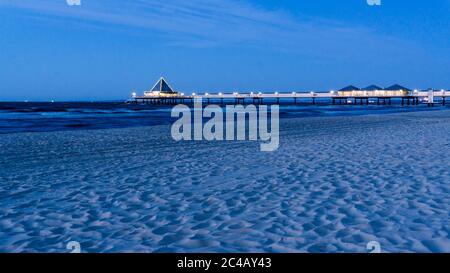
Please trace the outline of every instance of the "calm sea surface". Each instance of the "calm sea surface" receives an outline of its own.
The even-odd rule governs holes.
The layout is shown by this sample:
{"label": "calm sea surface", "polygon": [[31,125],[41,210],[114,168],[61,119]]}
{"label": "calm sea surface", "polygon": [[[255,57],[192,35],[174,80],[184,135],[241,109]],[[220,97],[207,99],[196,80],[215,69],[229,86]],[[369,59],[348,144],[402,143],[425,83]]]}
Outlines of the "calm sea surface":
{"label": "calm sea surface", "polygon": [[[146,126],[170,124],[176,119],[170,117],[172,106],[158,106],[127,104],[122,102],[6,102],[0,102],[0,134],[23,132],[37,132],[50,131],[118,128],[137,126]],[[374,105],[364,106],[348,105],[344,106],[324,105],[317,106],[309,105],[280,105],[280,118],[331,116],[379,114],[412,111],[424,111],[445,109],[441,106],[431,109],[425,106],[403,107],[394,104],[393,106],[378,106]]]}

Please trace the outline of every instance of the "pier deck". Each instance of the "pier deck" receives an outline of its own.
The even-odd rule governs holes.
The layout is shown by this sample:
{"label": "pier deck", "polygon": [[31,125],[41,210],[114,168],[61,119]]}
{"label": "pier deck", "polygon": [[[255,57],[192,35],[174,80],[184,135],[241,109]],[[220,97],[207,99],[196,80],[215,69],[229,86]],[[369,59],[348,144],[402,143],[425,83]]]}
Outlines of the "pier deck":
{"label": "pier deck", "polygon": [[370,105],[368,104],[385,105],[391,105],[393,100],[401,101],[401,105],[419,105],[421,102],[430,106],[438,104],[446,105],[447,97],[450,97],[450,91],[434,92],[430,97],[430,92],[416,92],[412,95],[404,96],[341,96],[335,93],[317,93],[313,92],[309,93],[275,93],[271,94],[267,93],[254,93],[238,94],[240,93],[226,94],[218,93],[218,94],[188,95],[160,96],[136,96],[131,99],[134,103],[152,104],[169,105],[181,103],[192,103],[196,100],[200,100],[204,103],[209,104],[224,104],[228,103],[237,104],[250,104],[248,103],[259,104],[269,103],[271,104],[283,102],[296,104],[301,102],[315,105],[319,101],[327,100],[332,104]]}

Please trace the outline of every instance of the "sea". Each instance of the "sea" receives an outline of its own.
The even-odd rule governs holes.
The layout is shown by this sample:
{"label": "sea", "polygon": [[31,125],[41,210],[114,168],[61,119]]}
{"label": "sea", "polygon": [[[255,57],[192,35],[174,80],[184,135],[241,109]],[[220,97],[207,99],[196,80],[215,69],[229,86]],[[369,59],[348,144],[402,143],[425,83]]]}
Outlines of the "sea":
{"label": "sea", "polygon": [[[72,130],[103,129],[171,124],[176,119],[171,117],[172,106],[134,104],[121,101],[100,101],[96,102],[0,102],[0,134],[5,134],[25,132],[42,132]],[[437,110],[447,108],[440,106],[430,108],[425,105],[413,106],[402,106],[397,102],[390,106],[384,105],[333,105],[319,102],[319,105],[301,104],[280,104],[280,118],[299,118],[329,116],[361,115],[394,113],[401,112]]]}

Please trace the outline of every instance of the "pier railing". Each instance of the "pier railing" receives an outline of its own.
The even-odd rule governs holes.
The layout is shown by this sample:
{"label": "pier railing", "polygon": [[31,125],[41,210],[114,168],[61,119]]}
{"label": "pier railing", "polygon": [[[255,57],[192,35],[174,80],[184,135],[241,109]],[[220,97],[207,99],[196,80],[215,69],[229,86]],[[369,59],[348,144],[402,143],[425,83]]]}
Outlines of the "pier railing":
{"label": "pier railing", "polygon": [[[206,103],[218,102],[222,103],[230,101],[237,104],[254,103],[262,104],[266,100],[276,101],[278,103],[282,100],[289,100],[295,103],[299,102],[303,99],[307,99],[314,104],[319,100],[328,99],[334,104],[371,104],[386,104],[390,105],[393,99],[401,100],[402,104],[417,105],[421,102],[431,106],[438,103],[446,104],[447,97],[450,97],[450,91],[444,90],[439,91],[416,91],[412,92],[408,95],[401,96],[379,95],[366,95],[344,96],[335,91],[327,92],[315,92],[267,93],[256,92],[244,93],[235,92],[233,93],[209,93],[185,95],[181,93],[174,95],[166,96],[162,95],[156,96],[133,96],[132,100],[136,103],[153,104],[170,104],[192,102],[195,100],[201,100]],[[435,102],[439,100],[441,102]]]}

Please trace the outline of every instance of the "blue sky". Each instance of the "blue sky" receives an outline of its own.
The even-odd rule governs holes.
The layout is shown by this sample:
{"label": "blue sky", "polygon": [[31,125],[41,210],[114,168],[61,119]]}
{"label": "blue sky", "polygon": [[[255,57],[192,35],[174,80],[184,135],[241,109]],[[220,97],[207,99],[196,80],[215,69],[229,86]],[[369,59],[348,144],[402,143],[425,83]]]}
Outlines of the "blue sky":
{"label": "blue sky", "polygon": [[382,6],[368,6],[365,0],[143,0],[81,0],[81,6],[68,6],[65,0],[0,0],[0,100],[81,100],[126,99],[133,89],[139,92],[149,89],[160,76],[165,76],[175,89],[186,92],[279,91],[302,91],[335,89],[350,84],[365,86],[373,83],[384,86],[399,82],[411,88],[450,88],[450,0],[382,0]]}

